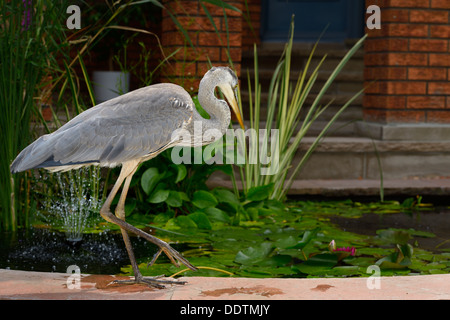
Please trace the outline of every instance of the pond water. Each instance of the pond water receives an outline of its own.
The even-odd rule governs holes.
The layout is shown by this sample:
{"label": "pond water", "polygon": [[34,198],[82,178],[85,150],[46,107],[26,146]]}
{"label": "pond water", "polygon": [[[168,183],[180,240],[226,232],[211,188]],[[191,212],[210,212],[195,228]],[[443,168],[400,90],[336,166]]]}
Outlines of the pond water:
{"label": "pond water", "polygon": [[[121,235],[105,232],[98,234],[85,234],[82,241],[73,243],[66,240],[66,235],[61,232],[55,232],[50,230],[33,228],[26,231],[21,231],[14,233],[0,233],[0,268],[7,269],[31,271],[56,272],[60,272],[65,273],[70,265],[76,265],[81,269],[82,273],[103,274],[115,274],[120,273],[120,268],[129,263],[128,255],[125,249]],[[152,255],[155,250],[143,240],[138,238],[133,238],[133,244],[137,249],[138,253],[147,251],[147,255]]]}
{"label": "pond water", "polygon": [[[399,235],[404,235],[405,230],[412,230],[407,240],[420,257],[409,264],[410,272],[429,272],[422,265],[430,263],[433,272],[448,272],[450,265],[450,209],[446,206],[423,211],[414,211],[392,213],[366,212],[355,216],[353,210],[359,211],[359,207],[354,204],[342,206],[337,214],[334,203],[318,207],[318,213],[307,211],[315,206],[295,206],[289,212],[279,215],[261,217],[259,221],[251,222],[245,226],[224,226],[210,230],[183,230],[165,232],[159,231],[155,235],[171,243],[174,248],[182,253],[196,266],[209,266],[230,271],[238,276],[284,277],[327,276],[339,275],[350,276],[363,275],[366,267],[396,250],[395,240],[389,237],[399,236],[394,230],[402,230]],[[101,274],[116,274],[129,271],[129,261],[120,232],[112,231],[84,235],[82,241],[75,244],[68,242],[64,233],[42,228],[33,228],[29,230],[12,233],[0,233],[0,268],[31,271],[58,272],[66,273],[68,266],[77,265],[82,273]],[[328,261],[329,265],[324,266],[319,262],[311,261],[312,268],[305,263],[303,257],[311,257],[315,254],[330,259],[329,253],[324,256],[329,242],[336,239],[338,246],[353,245],[357,246],[357,256],[341,261]],[[144,266],[158,249],[154,245],[138,237],[131,237],[137,260]],[[168,259],[162,255],[156,264],[143,275],[172,274],[180,270],[173,267]],[[289,249],[293,242],[298,248],[305,237],[306,230],[320,229],[301,255],[298,250]],[[343,235],[342,231],[358,235],[348,237]],[[317,272],[315,263],[323,269],[323,274]]]}
{"label": "pond water", "polygon": [[375,236],[378,230],[394,228],[397,229],[412,229],[419,231],[428,232],[435,235],[434,237],[422,237],[416,242],[421,249],[429,250],[433,252],[438,252],[438,250],[450,249],[450,210],[446,207],[435,208],[433,211],[402,213],[378,215],[380,214],[365,214],[358,218],[349,218],[338,216],[334,216],[330,217],[331,222],[337,224],[342,230],[364,235]]}

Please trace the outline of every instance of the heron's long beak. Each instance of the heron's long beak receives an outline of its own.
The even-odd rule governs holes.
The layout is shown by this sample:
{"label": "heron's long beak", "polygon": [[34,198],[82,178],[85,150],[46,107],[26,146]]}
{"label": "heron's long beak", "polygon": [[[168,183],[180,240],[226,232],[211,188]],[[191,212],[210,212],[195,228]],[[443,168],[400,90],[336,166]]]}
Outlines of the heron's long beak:
{"label": "heron's long beak", "polygon": [[220,87],[221,90],[231,107],[236,116],[239,123],[242,129],[245,129],[242,118],[242,116],[239,109],[236,97],[231,86],[230,85],[226,85]]}

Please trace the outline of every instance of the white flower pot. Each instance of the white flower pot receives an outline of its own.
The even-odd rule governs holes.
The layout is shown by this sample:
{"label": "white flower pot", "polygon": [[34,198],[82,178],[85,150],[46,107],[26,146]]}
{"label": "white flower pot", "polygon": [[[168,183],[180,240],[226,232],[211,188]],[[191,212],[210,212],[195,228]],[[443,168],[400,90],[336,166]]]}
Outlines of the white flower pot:
{"label": "white flower pot", "polygon": [[100,103],[111,99],[125,93],[129,92],[130,76],[128,72],[114,71],[93,71],[93,87],[96,103]]}

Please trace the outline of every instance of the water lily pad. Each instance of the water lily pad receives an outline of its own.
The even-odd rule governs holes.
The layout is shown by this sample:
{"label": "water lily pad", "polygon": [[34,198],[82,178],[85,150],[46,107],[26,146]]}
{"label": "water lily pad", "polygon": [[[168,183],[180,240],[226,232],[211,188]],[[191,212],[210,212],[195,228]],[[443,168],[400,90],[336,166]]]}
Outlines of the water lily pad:
{"label": "water lily pad", "polygon": [[323,254],[318,254],[313,256],[306,261],[302,263],[296,265],[295,268],[299,271],[306,274],[313,275],[318,275],[322,274],[326,271],[330,270],[337,264],[338,260],[336,255],[328,253]]}
{"label": "water lily pad", "polygon": [[252,265],[257,263],[265,259],[269,255],[273,248],[273,244],[269,242],[264,242],[257,246],[253,247],[249,247],[245,249],[240,251],[236,254],[235,261],[240,264],[247,265]]}

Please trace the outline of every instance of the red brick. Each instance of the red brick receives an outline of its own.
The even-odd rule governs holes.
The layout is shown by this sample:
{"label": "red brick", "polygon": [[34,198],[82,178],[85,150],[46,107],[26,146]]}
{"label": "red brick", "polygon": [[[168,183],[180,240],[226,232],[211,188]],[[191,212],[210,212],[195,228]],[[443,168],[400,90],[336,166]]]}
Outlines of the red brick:
{"label": "red brick", "polygon": [[416,109],[441,109],[445,108],[445,97],[441,96],[408,96],[407,99],[407,108]]}
{"label": "red brick", "polygon": [[388,65],[395,66],[426,66],[427,64],[427,54],[411,53],[389,53],[388,56],[387,61],[388,59]]}
{"label": "red brick", "polygon": [[406,97],[404,96],[379,95],[374,95],[366,94],[363,98],[363,102],[364,108],[368,108],[391,109],[402,109],[406,108]]}
{"label": "red brick", "polygon": [[408,79],[413,80],[446,80],[447,76],[446,72],[444,71],[440,68],[419,68],[412,67],[408,68]]}
{"label": "red brick", "polygon": [[404,7],[416,8],[420,7],[421,8],[428,8],[429,6],[429,0],[389,0],[385,1],[385,4],[388,4],[389,7],[395,7],[406,8]]}
{"label": "red brick", "polygon": [[423,81],[380,81],[375,83],[371,86],[367,88],[365,92],[367,93],[386,94],[400,95],[423,94],[427,94],[427,83]]}
{"label": "red brick", "polygon": [[429,26],[426,24],[390,24],[382,27],[380,30],[383,30],[382,34],[385,36],[398,37],[424,37],[428,36]]}
{"label": "red brick", "polygon": [[366,66],[364,75],[366,80],[406,80],[407,71],[407,67],[383,67],[371,68],[367,67]]}
{"label": "red brick", "polygon": [[426,118],[426,114],[425,111],[401,110],[383,110],[366,109],[364,112],[364,119],[367,121],[388,122],[392,122],[413,123],[424,122]]}
{"label": "red brick", "polygon": [[388,8],[390,9],[385,9],[381,10],[381,20],[383,23],[390,22],[409,22],[409,10],[405,9],[392,9]]}
{"label": "red brick", "polygon": [[439,95],[450,95],[450,82],[430,82],[428,85],[428,94]]}
{"label": "red brick", "polygon": [[[191,48],[190,46],[186,46],[186,47],[180,50],[173,56],[175,60],[180,61],[192,61],[200,58],[202,54],[198,49]],[[176,50],[175,48],[171,48],[171,50],[166,54],[168,55],[172,52]]]}
{"label": "red brick", "polygon": [[367,39],[365,42],[365,51],[367,52],[386,51],[408,51],[408,39],[392,38],[381,38],[379,39]]}
{"label": "red brick", "polygon": [[[231,58],[233,62],[239,62],[241,61],[242,51],[240,48],[230,48],[229,53]],[[221,61],[228,61],[228,56],[226,50],[227,50],[226,48],[222,48]]]}
{"label": "red brick", "polygon": [[431,25],[430,28],[430,37],[437,38],[443,38],[448,39],[450,36],[450,25]]}
{"label": "red brick", "polygon": [[179,0],[175,1],[171,0],[164,0],[163,4],[172,14],[176,15],[183,14],[190,15],[194,16],[198,14],[200,8],[199,5],[199,1],[193,0]]}
{"label": "red brick", "polygon": [[430,54],[429,57],[429,65],[431,66],[435,66],[450,67],[450,54],[446,53],[448,54]]}
{"label": "red brick", "polygon": [[405,95],[414,94],[426,94],[426,82],[415,82],[417,81],[411,82],[412,81],[406,82],[396,82],[392,81],[394,82],[388,82],[387,87],[387,93],[390,94],[407,94]]}
{"label": "red brick", "polygon": [[446,0],[431,0],[431,8],[448,9],[450,9],[450,1]]}
{"label": "red brick", "polygon": [[203,46],[221,46],[226,44],[227,43],[222,43],[221,40],[218,35],[214,32],[203,32],[198,35],[198,45]]}
{"label": "red brick", "polygon": [[434,10],[411,10],[410,13],[410,22],[415,23],[448,23],[448,12],[446,11]]}
{"label": "red brick", "polygon": [[[184,36],[181,32],[177,31],[173,31],[169,32],[164,33],[161,41],[163,46],[172,46],[183,47],[188,44],[188,43]],[[188,32],[188,35],[193,43],[195,43],[196,35],[198,33],[192,32]]]}
{"label": "red brick", "polygon": [[[217,16],[221,17],[224,15],[224,11],[222,7],[204,2],[203,3],[209,12],[212,16]],[[241,16],[241,13],[238,12],[230,9],[225,9],[226,15],[229,16]],[[242,10],[242,6],[240,2],[237,2],[227,1],[227,3],[235,7],[240,10]]]}
{"label": "red brick", "polygon": [[241,47],[242,38],[242,34],[240,33],[226,33],[224,32],[220,34],[221,40],[223,44],[223,46],[227,46],[228,45],[231,47]]}
{"label": "red brick", "polygon": [[167,71],[169,75],[178,76],[195,76],[196,72],[196,68],[194,63],[190,62],[171,62],[171,63],[167,65]]}
{"label": "red brick", "polygon": [[201,61],[208,61],[208,59],[213,62],[222,60],[221,59],[221,48],[217,47],[200,47],[199,50],[200,52],[201,50],[201,54],[198,60]]}
{"label": "red brick", "polygon": [[448,40],[432,39],[410,39],[409,42],[409,47],[411,51],[415,51],[436,52],[444,52],[448,51]]}
{"label": "red brick", "polygon": [[366,53],[364,56],[364,62],[366,67],[369,66],[384,66],[388,65],[388,53]]}
{"label": "red brick", "polygon": [[427,111],[427,122],[440,123],[450,123],[450,111]]}

